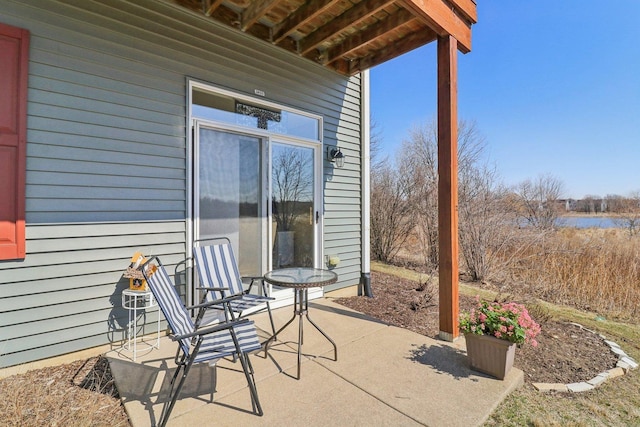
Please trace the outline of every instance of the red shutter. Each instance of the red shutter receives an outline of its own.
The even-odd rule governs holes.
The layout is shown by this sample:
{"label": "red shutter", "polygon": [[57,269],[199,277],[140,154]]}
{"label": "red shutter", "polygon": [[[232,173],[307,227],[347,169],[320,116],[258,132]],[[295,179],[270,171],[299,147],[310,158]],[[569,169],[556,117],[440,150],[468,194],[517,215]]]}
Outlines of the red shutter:
{"label": "red shutter", "polygon": [[26,164],[26,120],[29,38],[29,31],[0,24],[0,260],[25,258],[25,186]]}

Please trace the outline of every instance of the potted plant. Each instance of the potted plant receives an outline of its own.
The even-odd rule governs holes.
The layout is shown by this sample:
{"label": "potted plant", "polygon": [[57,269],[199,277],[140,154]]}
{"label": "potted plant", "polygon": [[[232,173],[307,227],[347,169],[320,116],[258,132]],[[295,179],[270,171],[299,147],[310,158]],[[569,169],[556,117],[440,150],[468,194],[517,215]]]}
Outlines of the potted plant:
{"label": "potted plant", "polygon": [[503,379],[512,367],[515,354],[515,346],[527,343],[537,347],[537,342],[535,338],[540,332],[540,326],[530,316],[524,305],[511,302],[502,303],[482,301],[476,296],[477,306],[460,316],[460,329],[465,335],[468,355],[472,369],[489,374],[499,379]]}

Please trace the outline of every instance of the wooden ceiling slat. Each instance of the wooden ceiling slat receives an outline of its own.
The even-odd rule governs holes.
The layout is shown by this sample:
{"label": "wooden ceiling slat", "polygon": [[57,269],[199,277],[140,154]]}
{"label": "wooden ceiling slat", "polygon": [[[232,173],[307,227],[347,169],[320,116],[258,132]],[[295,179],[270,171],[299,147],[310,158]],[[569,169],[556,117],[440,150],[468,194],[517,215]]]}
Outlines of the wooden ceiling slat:
{"label": "wooden ceiling slat", "polygon": [[278,4],[279,0],[257,0],[251,2],[249,6],[242,14],[242,19],[241,30],[245,31],[248,29],[273,8]]}
{"label": "wooden ceiling slat", "polygon": [[477,11],[476,2],[473,0],[449,0],[454,6],[457,9],[462,13],[469,22],[473,24],[477,22]]}
{"label": "wooden ceiling slat", "polygon": [[327,66],[327,67],[332,69],[337,72],[343,75],[349,75],[350,69],[350,61],[349,61],[342,59],[338,59],[338,60]]}
{"label": "wooden ceiling slat", "polygon": [[327,9],[331,7],[340,0],[316,0],[307,2],[296,10],[284,20],[272,28],[272,42],[277,44],[307,22],[322,14]]}
{"label": "wooden ceiling slat", "polygon": [[405,24],[411,20],[415,19],[414,15],[405,9],[399,9],[395,14],[390,16],[374,25],[370,25],[366,29],[351,36],[345,40],[339,45],[334,46],[327,51],[325,60],[325,64],[329,64],[342,57],[361,48],[366,45]]}
{"label": "wooden ceiling slat", "polygon": [[206,0],[204,3],[204,8],[203,6],[204,14],[207,16],[211,16],[218,7],[222,4],[223,0]]}
{"label": "wooden ceiling slat", "polygon": [[223,5],[222,5],[211,10],[210,18],[217,21],[225,24],[232,27],[237,28],[238,20],[239,19],[238,14]]}
{"label": "wooden ceiling slat", "polygon": [[376,52],[367,56],[351,62],[348,74],[352,75],[387,61],[416,48],[432,42],[437,39],[438,34],[426,26],[423,30],[415,32],[409,35],[404,37],[396,42],[388,45]]}
{"label": "wooden ceiling slat", "polygon": [[347,10],[342,14],[299,41],[299,53],[304,55],[328,39],[338,34],[346,29],[359,23],[395,2],[394,0],[365,0]]}

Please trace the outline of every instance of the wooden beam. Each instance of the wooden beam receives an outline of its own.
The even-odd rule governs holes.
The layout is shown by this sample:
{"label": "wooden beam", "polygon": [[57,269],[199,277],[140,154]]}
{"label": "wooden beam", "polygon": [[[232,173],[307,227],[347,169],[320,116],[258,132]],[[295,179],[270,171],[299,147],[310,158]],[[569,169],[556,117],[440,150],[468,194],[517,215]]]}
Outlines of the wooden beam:
{"label": "wooden beam", "polygon": [[350,66],[351,64],[347,61],[343,59],[339,59],[330,65],[328,67],[343,75],[347,76],[356,74],[358,72],[355,72],[351,73]]}
{"label": "wooden beam", "polygon": [[477,11],[476,2],[473,0],[448,0],[467,20],[473,24],[477,23]]}
{"label": "wooden beam", "polygon": [[415,18],[410,12],[404,9],[399,9],[397,13],[385,19],[367,27],[365,30],[354,34],[346,39],[340,44],[329,49],[326,56],[325,63],[330,63],[343,56],[364,46],[405,24]]}
{"label": "wooden beam", "polygon": [[218,7],[222,4],[223,0],[205,0],[203,6],[203,10],[205,15],[207,16],[211,16]]}
{"label": "wooden beam", "polygon": [[320,44],[329,38],[338,34],[345,29],[351,26],[356,25],[386,7],[394,3],[396,0],[367,0],[359,3],[344,12],[344,13],[317,29],[299,42],[299,54],[305,55]]}
{"label": "wooden beam", "polygon": [[[238,13],[228,8],[223,4],[222,4],[214,10],[213,10],[210,18],[218,22],[226,25],[235,29],[239,29],[239,18]],[[269,40],[270,34],[270,30],[267,26],[260,23],[257,23],[246,30],[246,33],[252,35],[261,40]],[[297,46],[293,46],[293,40],[292,43],[282,45],[281,47],[296,52]]]}
{"label": "wooden beam", "polygon": [[277,44],[283,39],[295,31],[310,20],[323,13],[340,0],[317,0],[307,2],[297,9],[284,20],[272,28],[272,42]]}
{"label": "wooden beam", "polygon": [[349,75],[353,75],[359,72],[397,57],[416,48],[424,45],[436,40],[437,34],[432,30],[428,28],[424,29],[404,37],[395,43],[389,44],[384,48],[375,53],[352,62],[350,66]]}
{"label": "wooden beam", "polygon": [[[457,41],[458,47],[462,52],[466,53],[471,50],[471,23],[467,23],[463,17],[464,14],[458,12],[443,0],[399,0],[404,6],[418,16],[422,18],[441,36],[452,35]],[[467,7],[471,7],[467,2]]]}
{"label": "wooden beam", "polygon": [[241,30],[245,31],[253,25],[274,7],[278,4],[278,0],[257,0],[255,1],[251,1],[248,7],[243,11],[242,16]]}
{"label": "wooden beam", "polygon": [[457,40],[451,35],[438,37],[437,49],[438,73],[438,172],[439,176],[438,193],[439,267],[439,314],[440,338],[451,341],[459,335],[458,323],[459,311],[458,252],[458,213],[457,206],[458,202],[457,157]]}

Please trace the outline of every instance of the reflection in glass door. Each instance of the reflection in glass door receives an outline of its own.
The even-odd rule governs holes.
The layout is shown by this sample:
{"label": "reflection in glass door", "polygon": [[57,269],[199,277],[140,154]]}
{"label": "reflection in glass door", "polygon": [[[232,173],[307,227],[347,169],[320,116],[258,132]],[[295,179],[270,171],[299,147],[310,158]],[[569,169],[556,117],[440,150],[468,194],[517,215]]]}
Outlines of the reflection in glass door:
{"label": "reflection in glass door", "polygon": [[197,135],[195,171],[197,171],[195,208],[196,224],[196,240],[209,239],[224,236],[230,239],[237,257],[241,276],[259,276],[264,274],[268,260],[264,250],[266,238],[266,208],[263,195],[266,191],[264,184],[263,140],[259,137],[223,131],[197,124],[196,129]]}
{"label": "reflection in glass door", "polygon": [[277,143],[273,143],[271,149],[271,199],[272,213],[271,232],[273,240],[272,255],[272,269],[290,267],[313,267],[315,258],[315,236],[316,210],[314,204],[314,150],[307,147]]}

